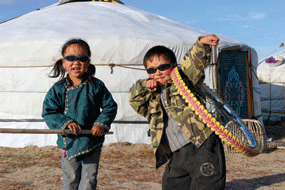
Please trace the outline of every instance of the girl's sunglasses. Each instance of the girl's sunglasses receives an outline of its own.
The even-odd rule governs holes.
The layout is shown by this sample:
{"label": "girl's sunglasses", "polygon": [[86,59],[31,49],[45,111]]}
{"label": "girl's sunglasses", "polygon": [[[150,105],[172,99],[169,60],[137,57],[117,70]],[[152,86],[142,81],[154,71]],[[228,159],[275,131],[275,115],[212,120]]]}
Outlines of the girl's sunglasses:
{"label": "girl's sunglasses", "polygon": [[89,61],[90,57],[89,59],[89,56],[85,55],[78,56],[72,55],[67,55],[69,56],[64,56],[63,58],[68,61],[71,62],[75,62],[77,59],[81,62],[85,62]]}
{"label": "girl's sunglasses", "polygon": [[147,73],[150,74],[154,74],[158,68],[160,71],[163,71],[169,68],[174,64],[172,63],[168,64],[163,64],[156,67],[152,67],[148,69],[147,68]]}

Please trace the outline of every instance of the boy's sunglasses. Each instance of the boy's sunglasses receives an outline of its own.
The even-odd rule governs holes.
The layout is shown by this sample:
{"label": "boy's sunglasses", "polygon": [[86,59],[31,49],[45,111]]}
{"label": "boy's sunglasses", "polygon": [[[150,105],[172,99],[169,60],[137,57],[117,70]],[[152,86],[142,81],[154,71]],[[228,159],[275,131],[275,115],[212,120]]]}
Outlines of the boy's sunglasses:
{"label": "boy's sunglasses", "polygon": [[174,64],[172,63],[168,64],[163,64],[156,67],[152,67],[148,69],[147,68],[147,73],[150,74],[154,74],[158,68],[160,71],[163,71],[169,68]]}
{"label": "boy's sunglasses", "polygon": [[68,61],[71,62],[75,62],[77,59],[81,62],[85,62],[89,61],[90,57],[89,59],[89,56],[85,55],[78,56],[72,55],[67,55],[69,56],[64,56],[63,58]]}

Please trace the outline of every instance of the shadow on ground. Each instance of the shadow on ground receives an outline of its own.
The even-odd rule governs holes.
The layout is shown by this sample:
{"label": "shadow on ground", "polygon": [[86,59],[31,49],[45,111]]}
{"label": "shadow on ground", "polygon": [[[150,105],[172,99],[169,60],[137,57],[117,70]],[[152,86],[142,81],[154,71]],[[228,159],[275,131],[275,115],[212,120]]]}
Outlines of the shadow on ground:
{"label": "shadow on ground", "polygon": [[285,181],[285,173],[281,173],[283,174],[278,174],[267,176],[256,178],[250,179],[246,179],[236,180],[230,181],[226,183],[226,190],[242,190],[240,189],[247,190],[255,190],[265,186],[269,188],[270,188],[270,185],[275,185],[273,184],[281,183]]}
{"label": "shadow on ground", "polygon": [[273,138],[273,140],[280,141],[284,141],[285,143],[285,126],[279,125],[271,125],[269,126],[265,126],[265,129],[267,138]]}

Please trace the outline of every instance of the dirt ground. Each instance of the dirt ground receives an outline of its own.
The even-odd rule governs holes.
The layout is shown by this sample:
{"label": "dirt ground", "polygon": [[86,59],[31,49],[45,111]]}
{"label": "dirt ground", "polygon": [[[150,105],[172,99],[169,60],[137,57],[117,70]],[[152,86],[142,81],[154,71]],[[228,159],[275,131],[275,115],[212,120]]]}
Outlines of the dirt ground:
{"label": "dirt ground", "polygon": [[[161,189],[161,179],[164,171],[164,167],[155,170],[155,162],[152,150],[151,145],[141,144],[131,144],[127,142],[111,144],[103,147],[98,176],[98,190],[140,190],[144,189],[149,190],[157,190]],[[61,151],[56,147],[52,146],[40,148],[33,146],[22,148],[12,148],[0,147],[0,189],[15,190],[58,190],[62,189],[62,175],[60,159]],[[285,161],[284,163],[285,151],[281,148],[275,149],[271,149],[255,157],[251,158],[238,153],[226,153],[227,177],[226,189],[231,189],[235,190],[244,189],[258,189],[260,190],[285,189]],[[266,127],[267,136],[272,138],[277,142],[284,143],[285,131],[282,126]]]}

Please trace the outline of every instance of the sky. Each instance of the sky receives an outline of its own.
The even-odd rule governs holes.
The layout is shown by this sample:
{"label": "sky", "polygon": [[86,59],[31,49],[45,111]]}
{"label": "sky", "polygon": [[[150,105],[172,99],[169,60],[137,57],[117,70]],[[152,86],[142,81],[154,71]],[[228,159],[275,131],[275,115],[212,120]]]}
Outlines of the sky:
{"label": "sky", "polygon": [[[257,51],[259,60],[273,53],[283,50],[284,47],[279,48],[280,44],[285,41],[285,0],[240,0],[236,1],[222,0],[201,0],[197,1],[181,0],[120,0],[125,4],[142,10],[160,15],[175,21],[198,29],[207,31],[211,33],[223,35],[240,41],[255,49]],[[0,0],[0,23],[7,20],[11,19],[36,10],[42,8],[52,5],[59,2],[59,0]]]}

